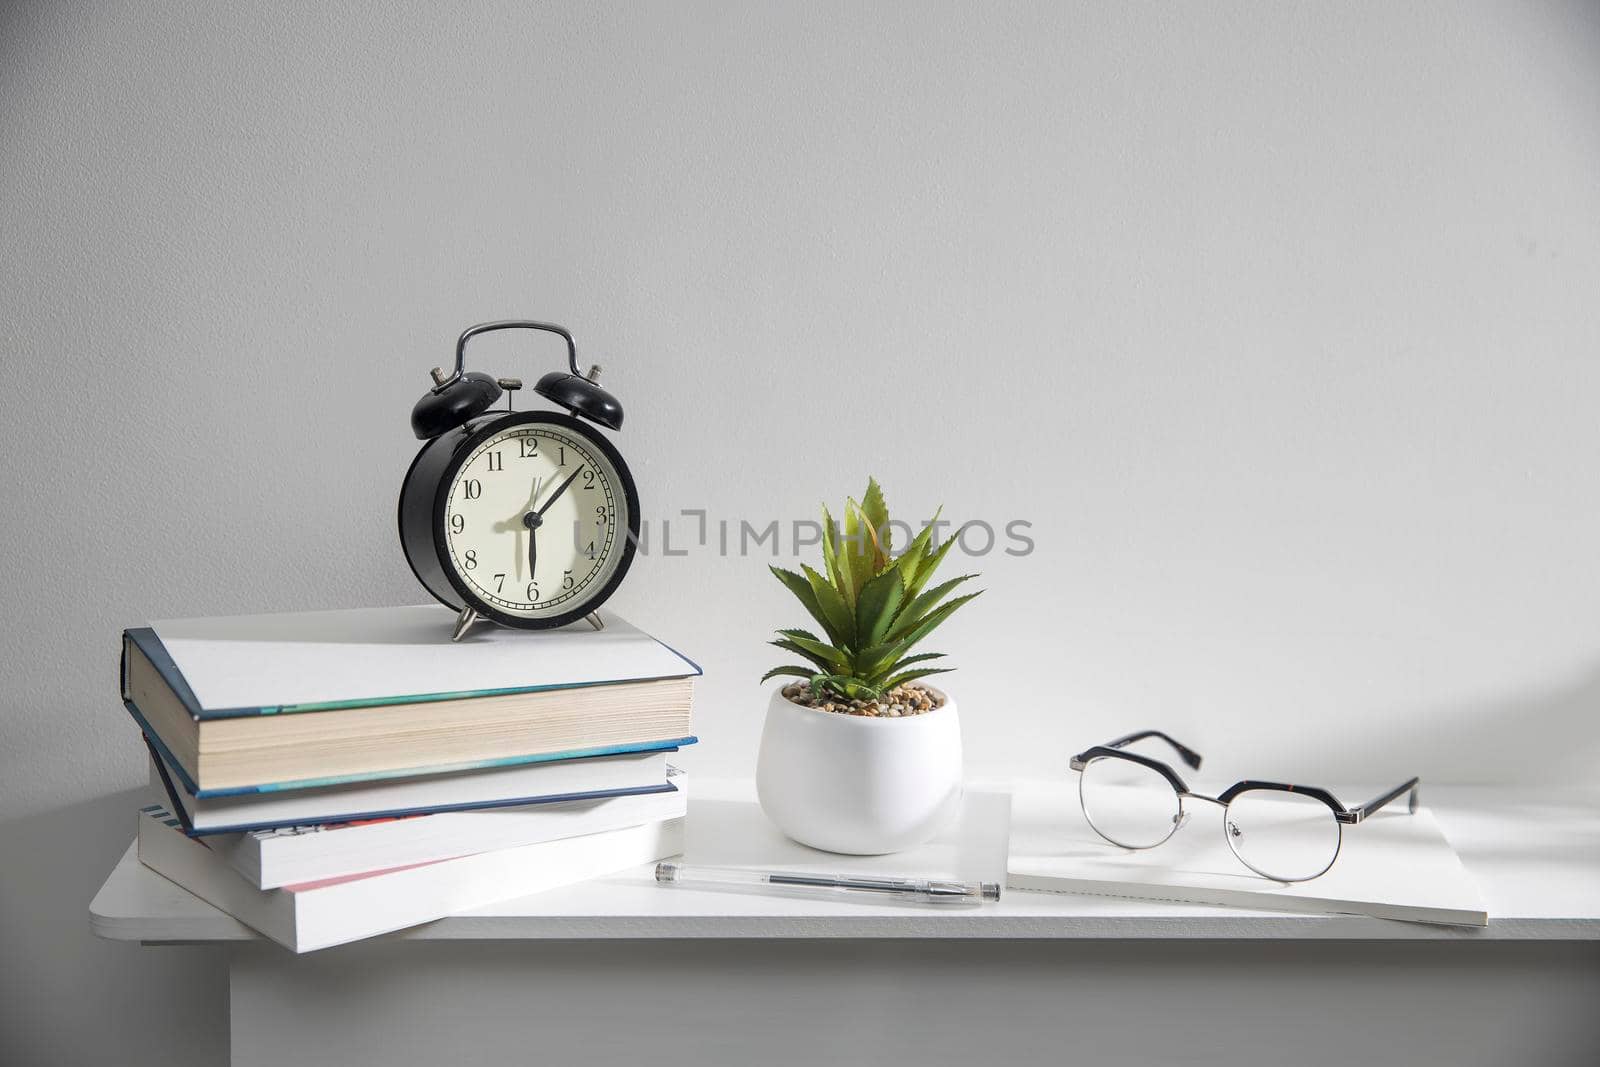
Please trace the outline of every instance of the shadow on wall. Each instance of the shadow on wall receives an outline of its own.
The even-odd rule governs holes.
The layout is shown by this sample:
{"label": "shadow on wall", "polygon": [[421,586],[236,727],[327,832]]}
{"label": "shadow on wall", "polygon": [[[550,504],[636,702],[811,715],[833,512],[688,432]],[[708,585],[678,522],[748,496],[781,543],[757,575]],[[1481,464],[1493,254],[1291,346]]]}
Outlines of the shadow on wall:
{"label": "shadow on wall", "polygon": [[203,947],[150,947],[100,940],[89,931],[88,903],[132,839],[143,791],[134,790],[0,824],[0,1062],[9,1065],[61,1064],[194,1065],[226,1064],[228,1055],[226,959],[219,950]]}
{"label": "shadow on wall", "polygon": [[1457,783],[1492,783],[1515,777],[1539,787],[1573,788],[1595,786],[1595,763],[1600,760],[1600,661],[1595,661],[1565,684],[1544,690],[1450,705],[1447,715],[1434,708],[1418,714],[1400,709],[1384,727],[1381,736],[1327,732],[1325,751],[1369,785],[1365,768],[1398,768],[1387,776],[1419,774],[1437,781]]}

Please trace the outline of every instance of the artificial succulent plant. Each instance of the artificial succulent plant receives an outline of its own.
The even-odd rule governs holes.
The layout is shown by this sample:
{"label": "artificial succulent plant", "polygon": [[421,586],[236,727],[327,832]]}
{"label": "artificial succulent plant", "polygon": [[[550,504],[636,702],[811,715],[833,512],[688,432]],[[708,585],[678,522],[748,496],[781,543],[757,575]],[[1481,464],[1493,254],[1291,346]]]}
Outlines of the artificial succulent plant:
{"label": "artificial succulent plant", "polygon": [[882,492],[872,478],[860,503],[848,499],[840,529],[823,507],[823,571],[802,564],[801,573],[777,567],[770,569],[798,599],[821,628],[821,636],[806,629],[780,629],[772,644],[805,659],[807,666],[785,664],[768,671],[761,681],[785,675],[807,679],[814,694],[831,694],[847,700],[874,700],[904,683],[952,669],[920,666],[942,658],[942,652],[914,652],[917,645],[961,606],[980,594],[949,595],[973,574],[960,575],[930,587],[928,583],[957,539],[953,536],[940,543],[936,541],[937,519],[923,528],[897,556],[892,553],[890,519]]}

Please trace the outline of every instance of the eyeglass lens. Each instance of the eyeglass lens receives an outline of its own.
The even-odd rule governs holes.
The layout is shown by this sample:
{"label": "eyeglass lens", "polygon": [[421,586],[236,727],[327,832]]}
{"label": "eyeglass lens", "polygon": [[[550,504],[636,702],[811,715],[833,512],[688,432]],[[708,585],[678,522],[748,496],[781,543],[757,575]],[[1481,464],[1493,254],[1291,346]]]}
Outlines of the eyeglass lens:
{"label": "eyeglass lens", "polygon": [[1275,790],[1249,790],[1232,798],[1226,810],[1224,828],[1230,848],[1241,861],[1258,873],[1275,880],[1290,882],[1312,879],[1328,870],[1339,852],[1342,830],[1332,810],[1320,800],[1301,794]]}
{"label": "eyeglass lens", "polygon": [[1094,830],[1112,843],[1131,849],[1144,849],[1160,844],[1173,834],[1180,822],[1181,807],[1177,792],[1168,780],[1155,770],[1135,762],[1116,758],[1098,757],[1089,761],[1079,777],[1080,798],[1085,816]]}

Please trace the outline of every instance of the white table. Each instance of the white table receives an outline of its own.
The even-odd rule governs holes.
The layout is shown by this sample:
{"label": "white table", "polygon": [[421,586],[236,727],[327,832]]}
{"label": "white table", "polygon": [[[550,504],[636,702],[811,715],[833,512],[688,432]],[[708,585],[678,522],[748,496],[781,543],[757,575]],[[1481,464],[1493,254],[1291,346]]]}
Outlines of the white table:
{"label": "white table", "polygon": [[[1070,1048],[1092,1049],[1094,1063],[1193,1062],[1498,1062],[1522,1016],[1541,1023],[1519,1046],[1523,1062],[1558,1062],[1600,1046],[1600,797],[1593,793],[1538,794],[1432,786],[1428,801],[1489,902],[1490,926],[1470,930],[1347,916],[1298,915],[1012,891],[997,906],[948,912],[920,906],[659,887],[646,869],[486,908],[357,945],[296,957],[145,868],[130,848],[90,905],[93,930],[106,938],[146,942],[239,942],[230,965],[230,1010],[235,1064],[457,1062],[706,1062],[921,1061],[1060,1058]],[[791,849],[762,819],[746,782],[694,782],[688,861],[776,863]]]}

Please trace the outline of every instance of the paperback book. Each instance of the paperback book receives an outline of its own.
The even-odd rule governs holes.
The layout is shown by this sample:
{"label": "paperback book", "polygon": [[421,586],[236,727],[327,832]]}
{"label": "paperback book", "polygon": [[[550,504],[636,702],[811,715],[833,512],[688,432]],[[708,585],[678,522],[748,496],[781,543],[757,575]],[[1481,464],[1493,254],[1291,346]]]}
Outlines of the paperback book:
{"label": "paperback book", "polygon": [[687,814],[687,775],[668,767],[670,790],[637,795],[326,824],[305,825],[207,836],[204,843],[256,888],[268,889],[359,874],[366,871],[400,867],[682,818]]}
{"label": "paperback book", "polygon": [[186,835],[175,816],[158,805],[141,810],[137,850],[142,863],[185,889],[298,954],[402,929],[469,909],[619,872],[682,852],[685,820],[679,818],[443,860],[262,890],[253,885],[202,841]]}

